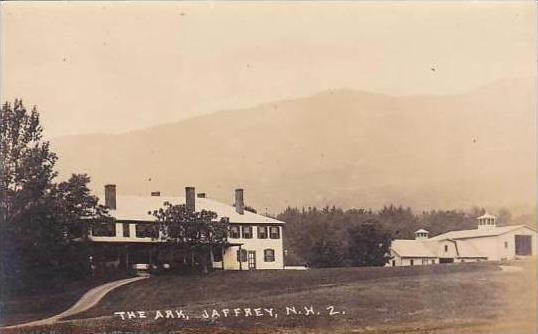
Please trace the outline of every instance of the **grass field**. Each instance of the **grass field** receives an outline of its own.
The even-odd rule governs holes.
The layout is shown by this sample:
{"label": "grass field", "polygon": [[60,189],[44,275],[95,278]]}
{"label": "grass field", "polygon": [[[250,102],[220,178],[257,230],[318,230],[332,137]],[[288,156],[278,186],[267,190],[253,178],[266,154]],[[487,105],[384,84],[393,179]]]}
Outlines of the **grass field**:
{"label": "grass field", "polygon": [[[423,267],[318,269],[298,271],[219,272],[205,277],[194,276],[186,277],[168,276],[154,277],[115,290],[93,309],[76,316],[77,320],[37,329],[33,327],[32,332],[81,333],[108,332],[249,333],[402,333],[406,332],[437,333],[536,333],[536,282],[535,267],[529,263],[516,262],[509,265],[521,266],[525,270],[513,272],[500,271],[498,264],[490,263],[427,266]],[[175,318],[154,320],[158,309],[165,315],[166,310],[181,310],[189,316],[189,320]],[[146,311],[147,318],[124,320],[112,314],[118,311]],[[215,310],[220,316],[204,320],[204,310]],[[293,306],[298,314],[286,314],[286,307]],[[261,317],[253,315],[255,308],[260,308]],[[334,306],[333,311],[339,314],[329,314],[328,306]],[[237,318],[234,314],[236,308],[240,310]],[[272,308],[272,314],[262,310]],[[315,314],[308,314],[311,306]],[[227,318],[224,309],[229,309]]]}
{"label": "grass field", "polygon": [[0,299],[0,326],[15,324],[37,320],[49,317],[60,313],[75,303],[81,296],[92,288],[107,282],[107,281],[127,277],[119,275],[108,279],[99,279],[67,283],[52,289],[45,289],[20,295],[2,295]]}

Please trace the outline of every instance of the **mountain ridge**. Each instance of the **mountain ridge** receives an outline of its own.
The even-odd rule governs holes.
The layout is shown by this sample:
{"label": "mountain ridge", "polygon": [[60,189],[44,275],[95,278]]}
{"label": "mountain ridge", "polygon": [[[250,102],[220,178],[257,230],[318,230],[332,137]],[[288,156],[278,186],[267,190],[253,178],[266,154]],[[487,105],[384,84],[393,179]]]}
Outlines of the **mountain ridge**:
{"label": "mountain ridge", "polygon": [[58,165],[63,178],[71,172],[88,172],[92,178],[92,187],[99,192],[104,183],[117,183],[119,193],[144,194],[156,190],[173,195],[181,194],[184,186],[193,185],[210,196],[231,203],[233,187],[244,187],[247,202],[259,209],[280,210],[286,206],[333,205],[348,207],[377,207],[392,202],[419,208],[447,208],[477,205],[504,206],[534,203],[535,165],[535,95],[531,93],[536,80],[520,79],[485,86],[466,94],[446,96],[398,97],[345,89],[324,91],[312,96],[266,103],[250,108],[227,110],[119,134],[94,134],[54,138],[51,142],[60,157]]}

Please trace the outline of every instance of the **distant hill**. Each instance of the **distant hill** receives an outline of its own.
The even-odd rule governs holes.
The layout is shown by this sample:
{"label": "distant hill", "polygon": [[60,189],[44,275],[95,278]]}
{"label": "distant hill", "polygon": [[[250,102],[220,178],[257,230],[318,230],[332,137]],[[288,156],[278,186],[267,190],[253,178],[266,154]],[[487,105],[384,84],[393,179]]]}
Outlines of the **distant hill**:
{"label": "distant hill", "polygon": [[93,188],[100,193],[103,183],[116,183],[121,194],[148,194],[153,190],[160,190],[162,194],[182,194],[185,186],[193,185],[211,197],[232,203],[234,187],[245,187],[245,201],[260,212],[276,212],[286,206],[333,205],[348,207],[379,207],[386,203],[396,203],[421,209],[432,208],[466,208],[473,205],[494,206],[531,205],[535,203],[536,179],[535,80],[530,78],[499,81],[463,95],[396,97],[351,90],[326,91],[312,96],[265,104],[248,109],[223,111],[164,125],[117,135],[84,135],[63,137],[52,140],[53,147],[60,157],[59,166],[63,176],[73,172],[86,172],[91,175]]}

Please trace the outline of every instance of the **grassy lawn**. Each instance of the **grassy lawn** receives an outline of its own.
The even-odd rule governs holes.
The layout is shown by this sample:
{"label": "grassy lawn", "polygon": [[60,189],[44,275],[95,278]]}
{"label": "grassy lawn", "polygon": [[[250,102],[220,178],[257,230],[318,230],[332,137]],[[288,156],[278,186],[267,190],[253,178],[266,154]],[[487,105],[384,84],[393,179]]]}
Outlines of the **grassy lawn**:
{"label": "grassy lawn", "polygon": [[[534,333],[536,318],[536,284],[535,267],[527,263],[522,271],[510,273],[499,270],[498,264],[488,263],[441,265],[423,267],[315,269],[302,271],[219,272],[205,277],[194,276],[186,277],[167,276],[153,277],[115,290],[93,309],[77,316],[78,320],[32,330],[32,332],[70,332],[83,333],[106,332],[251,333],[401,333],[405,332],[438,333]],[[169,310],[184,310],[191,319],[154,319],[157,310]],[[122,320],[112,314],[117,311],[143,311],[147,311],[145,319]],[[259,317],[246,313],[245,309],[273,309],[273,316],[266,311]],[[203,319],[204,310],[214,310],[220,315],[212,319]],[[302,314],[286,314],[286,307],[293,307]],[[332,305],[338,314],[330,315],[327,307]],[[314,308],[314,314],[306,315],[306,309]],[[240,309],[238,317],[233,316],[234,308]],[[224,317],[224,309],[229,309],[230,316]],[[511,265],[524,265],[519,261]]]}
{"label": "grassy lawn", "polygon": [[82,295],[94,287],[105,283],[111,280],[124,278],[124,276],[118,276],[112,278],[73,282],[68,283],[52,290],[44,290],[32,293],[6,296],[0,297],[0,326],[12,325],[46,318],[61,313],[79,300]]}

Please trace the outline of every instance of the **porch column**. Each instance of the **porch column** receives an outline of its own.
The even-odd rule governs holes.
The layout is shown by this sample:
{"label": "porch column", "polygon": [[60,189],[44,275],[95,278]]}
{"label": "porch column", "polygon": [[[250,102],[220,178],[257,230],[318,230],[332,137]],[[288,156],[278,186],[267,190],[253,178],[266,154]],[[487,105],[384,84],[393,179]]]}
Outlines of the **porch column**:
{"label": "porch column", "polygon": [[241,252],[242,248],[241,249],[241,245],[239,245],[238,256],[237,256],[239,264],[239,270],[242,270]]}

